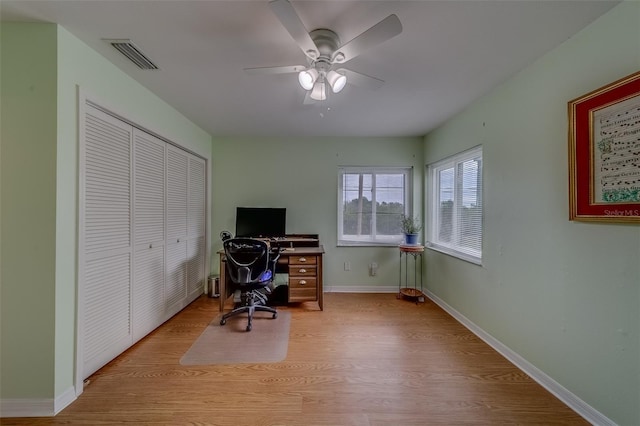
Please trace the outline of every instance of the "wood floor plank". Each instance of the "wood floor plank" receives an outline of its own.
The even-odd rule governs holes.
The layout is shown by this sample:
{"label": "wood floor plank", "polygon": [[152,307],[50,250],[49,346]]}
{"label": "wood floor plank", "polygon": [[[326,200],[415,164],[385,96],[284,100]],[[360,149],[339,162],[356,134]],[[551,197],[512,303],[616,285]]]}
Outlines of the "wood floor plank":
{"label": "wood floor plank", "polygon": [[297,425],[342,425],[365,426],[400,425],[479,425],[502,424],[538,425],[584,425],[589,424],[430,301],[418,304],[398,299],[392,294],[325,294],[325,311],[320,311],[314,303],[282,308],[292,312],[288,357],[280,363],[197,366],[181,366],[179,360],[211,321],[219,315],[217,300],[202,297],[126,352],[93,375],[81,397],[53,418],[1,419],[2,425],[110,425],[114,424],[159,425]]}

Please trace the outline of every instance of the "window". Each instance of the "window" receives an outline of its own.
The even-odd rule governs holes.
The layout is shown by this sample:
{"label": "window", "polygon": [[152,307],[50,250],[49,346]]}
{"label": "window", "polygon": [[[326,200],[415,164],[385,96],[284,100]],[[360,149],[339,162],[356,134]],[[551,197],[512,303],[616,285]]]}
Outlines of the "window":
{"label": "window", "polygon": [[338,206],[338,245],[396,245],[402,241],[401,219],[404,214],[410,214],[410,200],[412,173],[412,168],[356,167],[343,167],[339,169]]}
{"label": "window", "polygon": [[482,259],[482,236],[483,232],[482,199],[482,147],[477,147],[433,164],[428,167],[428,177],[432,183],[429,198],[430,219],[427,245],[432,248],[472,262],[480,264]]}

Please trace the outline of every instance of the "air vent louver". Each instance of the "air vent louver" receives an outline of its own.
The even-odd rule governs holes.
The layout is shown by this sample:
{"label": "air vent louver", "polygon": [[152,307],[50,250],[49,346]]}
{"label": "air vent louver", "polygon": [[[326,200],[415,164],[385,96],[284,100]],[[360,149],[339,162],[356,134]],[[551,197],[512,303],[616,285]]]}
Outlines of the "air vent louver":
{"label": "air vent louver", "polygon": [[105,40],[108,42],[130,60],[137,66],[142,69],[147,70],[153,70],[158,69],[158,66],[151,61],[146,55],[144,55],[140,49],[128,39],[120,39],[118,40]]}

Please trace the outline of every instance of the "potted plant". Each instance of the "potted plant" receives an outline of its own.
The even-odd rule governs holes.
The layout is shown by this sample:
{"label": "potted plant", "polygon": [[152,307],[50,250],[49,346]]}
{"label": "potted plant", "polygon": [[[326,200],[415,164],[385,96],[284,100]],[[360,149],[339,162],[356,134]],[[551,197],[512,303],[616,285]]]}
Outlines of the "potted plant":
{"label": "potted plant", "polygon": [[422,229],[422,224],[420,224],[418,218],[405,215],[403,215],[401,221],[401,228],[405,236],[405,243],[410,245],[414,245],[418,244],[419,233]]}

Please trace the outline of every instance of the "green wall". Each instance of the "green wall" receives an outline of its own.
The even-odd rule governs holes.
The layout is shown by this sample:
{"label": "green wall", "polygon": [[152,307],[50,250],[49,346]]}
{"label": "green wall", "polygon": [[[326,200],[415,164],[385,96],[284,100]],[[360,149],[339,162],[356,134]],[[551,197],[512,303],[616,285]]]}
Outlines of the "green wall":
{"label": "green wall", "polygon": [[[391,290],[396,289],[398,277],[398,247],[337,247],[337,200],[338,166],[414,166],[414,206],[417,213],[421,214],[422,198],[422,138],[299,138],[289,137],[285,138],[214,138],[214,176],[213,197],[215,201],[212,229],[215,249],[221,249],[221,243],[216,238],[221,230],[235,231],[235,207],[243,206],[287,207],[287,233],[318,233],[325,249],[324,288],[353,290],[363,287]],[[375,261],[380,267],[375,277],[368,276],[368,264]],[[217,259],[214,255],[211,269],[218,270]],[[347,260],[352,266],[350,271],[344,271],[344,264]]]}
{"label": "green wall", "polygon": [[479,144],[483,145],[484,175],[484,219],[483,266],[476,266],[433,251],[427,253],[428,287],[431,292],[607,417],[622,425],[640,425],[640,225],[581,223],[568,221],[568,181],[567,102],[613,81],[640,70],[640,1],[621,4],[425,138],[425,162],[429,164],[446,156]]}
{"label": "green wall", "polygon": [[2,24],[2,276],[1,399],[54,399],[56,405],[61,397],[67,401],[75,383],[76,291],[78,160],[78,89],[100,104],[156,133],[184,146],[208,160],[210,182],[211,137],[163,101],[61,27],[51,24]]}
{"label": "green wall", "polygon": [[[1,142],[0,178],[1,182],[1,260],[0,319],[1,323],[0,352],[0,398],[52,397],[54,384],[55,265],[56,155],[56,25],[17,25],[3,23],[1,29],[1,96],[0,100]],[[22,49],[29,45],[28,54]]]}

